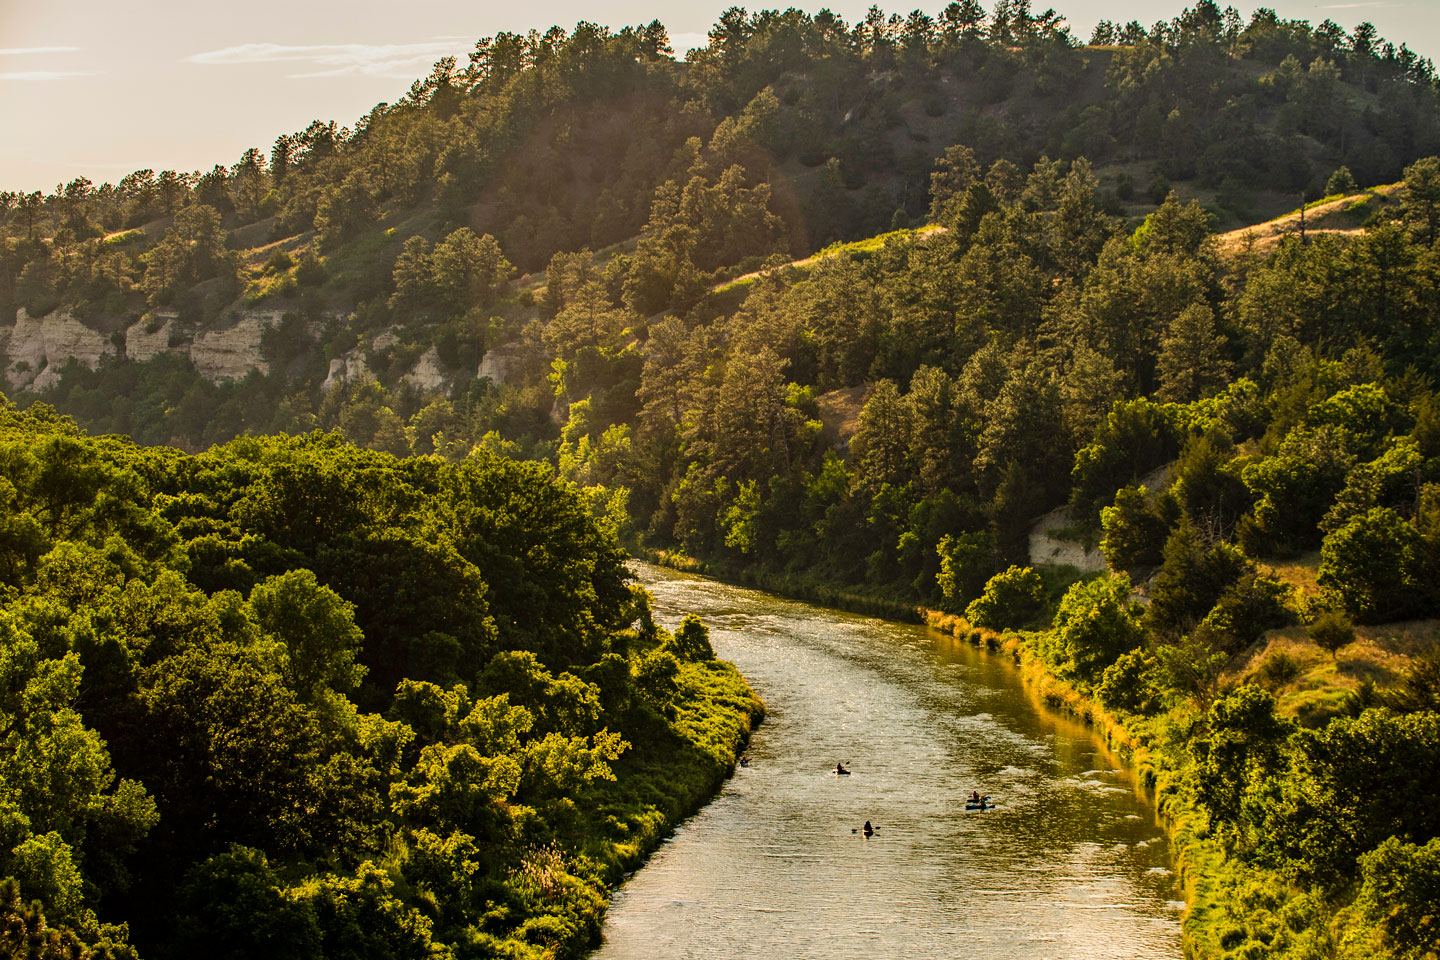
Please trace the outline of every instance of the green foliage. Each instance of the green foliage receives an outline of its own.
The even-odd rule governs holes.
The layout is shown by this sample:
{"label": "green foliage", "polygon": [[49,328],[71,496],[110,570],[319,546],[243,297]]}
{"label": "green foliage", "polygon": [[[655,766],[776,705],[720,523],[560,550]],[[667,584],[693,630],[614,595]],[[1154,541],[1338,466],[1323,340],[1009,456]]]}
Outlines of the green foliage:
{"label": "green foliage", "polygon": [[1325,538],[1317,582],[1326,596],[1362,623],[1404,618],[1423,608],[1427,575],[1419,548],[1420,538],[1415,528],[1388,507],[1376,507],[1362,515],[1358,515]]}
{"label": "green foliage", "polygon": [[1341,648],[1355,641],[1354,624],[1342,613],[1331,611],[1325,611],[1309,627],[1310,638],[1321,648],[1331,652],[1333,656]]}
{"label": "green foliage", "polygon": [[1165,545],[1170,535],[1170,524],[1163,512],[1170,502],[1163,498],[1152,498],[1145,486],[1128,485],[1116,491],[1114,504],[1101,510],[1101,549],[1111,569],[1134,575],[1143,569],[1160,565]]}
{"label": "green foliage", "polygon": [[1349,168],[1342,164],[1332,173],[1326,183],[1325,192],[1327,196],[1345,196],[1357,192],[1359,188]]}
{"label": "green foliage", "polygon": [[1096,689],[1097,694],[1103,703],[1112,708],[1136,714],[1147,715],[1155,712],[1160,706],[1161,698],[1151,679],[1153,667],[1150,658],[1141,650],[1132,650],[1122,654],[1106,668]]}
{"label": "green foliage", "polygon": [[682,622],[676,630],[670,645],[679,659],[691,662],[703,662],[716,659],[709,638],[709,630],[697,615],[689,614]]}
{"label": "green foliage", "polygon": [[1153,585],[1147,617],[1151,625],[1163,631],[1186,632],[1206,618],[1218,600],[1244,576],[1253,576],[1253,564],[1238,547],[1222,541],[1208,544],[1189,520],[1180,523],[1166,542],[1163,563]]}
{"label": "green foliage", "polygon": [[1122,574],[1078,582],[1069,588],[1055,613],[1050,643],[1053,664],[1063,676],[1074,676],[1089,685],[1100,681],[1108,668],[1122,656],[1139,647],[1144,638],[1142,608],[1131,599],[1132,586],[1128,576]]}
{"label": "green foliage", "polygon": [[1284,759],[1283,749],[1293,726],[1276,715],[1274,699],[1269,693],[1254,685],[1245,685],[1212,704],[1206,714],[1204,732],[1190,743],[1190,750],[1196,762],[1195,777],[1197,799],[1217,824],[1236,824],[1240,819],[1248,791],[1260,788],[1281,769]]}
{"label": "green foliage", "polygon": [[1127,402],[1118,401],[1097,430],[1095,439],[1076,453],[1071,507],[1085,523],[1098,519],[1102,506],[1112,498],[1117,488],[1134,483],[1151,470],[1167,461],[1176,451],[1175,430],[1164,408],[1144,399]]}
{"label": "green foliage", "polygon": [[940,568],[936,581],[948,610],[961,611],[982,593],[994,567],[993,547],[988,535],[981,533],[964,533],[942,538],[936,548],[940,558]]}
{"label": "green foliage", "polygon": [[262,851],[234,845],[228,850],[192,867],[179,891],[175,922],[174,948],[183,952],[201,951],[232,960],[263,954],[287,959],[314,956],[320,945],[316,917],[310,903],[291,899]]}
{"label": "green foliage", "polygon": [[1358,875],[1360,857],[1391,837],[1408,844],[1424,844],[1440,835],[1440,819],[1433,805],[1425,800],[1428,785],[1440,770],[1440,715],[1425,713],[1399,715],[1373,708],[1354,718],[1340,717],[1321,730],[1298,732],[1291,776],[1285,782],[1282,798],[1269,825],[1273,855],[1302,877],[1335,886]]}
{"label": "green foliage", "polygon": [[967,606],[965,613],[967,619],[978,626],[996,630],[1023,626],[1040,613],[1045,599],[1043,579],[1030,567],[1012,566],[990,578],[981,596]]}
{"label": "green foliage", "polygon": [[1424,845],[1405,843],[1391,836],[1360,859],[1362,885],[1358,900],[1368,914],[1383,930],[1386,944],[1400,960],[1418,960],[1433,952],[1436,928],[1440,921],[1437,911],[1440,900],[1440,838],[1432,839]]}
{"label": "green foliage", "polygon": [[[41,407],[24,415],[0,409],[0,474],[10,513],[7,600],[0,622],[0,869],[41,899],[56,931],[34,940],[36,955],[90,941],[127,956],[121,931],[98,924],[95,905],[118,905],[146,954],[448,956],[484,921],[492,947],[505,952],[543,933],[550,948],[572,956],[591,940],[610,884],[713,790],[761,709],[732,669],[714,659],[703,624],[687,619],[675,637],[684,665],[644,625],[649,602],[631,590],[616,544],[596,524],[578,493],[544,469],[481,452],[458,465],[435,459],[404,461],[350,447],[334,436],[244,438],[197,456],[85,436]],[[559,873],[536,897],[523,858],[535,847],[555,849]],[[40,914],[7,888],[7,915],[33,931]],[[615,839],[616,817],[649,825],[633,838]],[[634,743],[648,760],[627,764]]]}
{"label": "green foliage", "polygon": [[286,662],[282,670],[289,686],[305,697],[313,697],[326,688],[346,694],[359,685],[365,670],[354,662],[364,636],[354,623],[354,606],[341,599],[332,589],[320,585],[310,570],[294,570],[256,585],[249,598],[253,621],[265,635],[281,642],[286,650]]}

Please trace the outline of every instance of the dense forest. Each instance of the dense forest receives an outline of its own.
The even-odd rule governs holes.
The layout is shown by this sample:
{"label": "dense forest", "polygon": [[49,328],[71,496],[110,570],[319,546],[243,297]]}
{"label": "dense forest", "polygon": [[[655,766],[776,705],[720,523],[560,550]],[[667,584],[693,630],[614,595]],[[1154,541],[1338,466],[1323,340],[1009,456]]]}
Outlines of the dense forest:
{"label": "dense forest", "polygon": [[[1427,791],[1440,777],[1440,654],[1419,651],[1400,676],[1278,701],[1300,667],[1276,653],[1241,678],[1235,668],[1272,630],[1295,629],[1333,653],[1373,626],[1440,617],[1440,87],[1431,63],[1375,34],[1199,4],[1155,25],[1101,23],[1087,44],[1024,0],[965,1],[932,17],[726,10],[703,46],[676,61],[662,25],[491,36],[347,129],[320,122],[204,174],[140,171],[115,184],[0,197],[0,309],[27,319],[64,314],[116,345],[96,362],[6,370],[27,413],[9,413],[7,612],[22,660],[6,714],[48,708],[90,746],[97,784],[65,815],[17,805],[6,872],[92,943],[119,936],[93,917],[131,917],[133,940],[160,955],[247,925],[214,903],[268,903],[295,915],[297,949],[331,951],[357,902],[458,955],[493,956],[503,938],[564,951],[585,940],[615,869],[721,773],[751,715],[740,680],[710,659],[698,625],[667,636],[624,584],[615,542],[783,589],[949,612],[977,631],[1008,632],[1148,751],[1164,801],[1196,812],[1209,898],[1186,921],[1201,956],[1425,956],[1435,950],[1440,824]],[[192,691],[253,706],[213,665],[225,659],[284,706],[306,782],[252,780],[227,821],[202,817],[192,792],[225,793],[196,745],[209,724]],[[180,347],[262,310],[270,316],[249,374],[212,379]],[[1034,520],[1063,507],[1063,536],[1104,556],[1100,575],[1030,563]],[[434,808],[464,748],[464,815]],[[335,811],[303,825],[248,821],[261,809]],[[1234,229],[1298,209],[1299,223],[1276,236]],[[665,750],[688,759],[674,783],[657,772]],[[126,347],[137,331],[164,343],[143,358]],[[85,440],[54,409],[91,431],[134,438]]]}
{"label": "dense forest", "polygon": [[596,935],[610,886],[725,777],[761,708],[733,668],[714,659],[704,625],[690,617],[673,635],[654,624],[645,591],[631,585],[612,537],[596,526],[577,494],[540,467],[481,454],[456,464],[363,451],[333,435],[241,439],[198,456],[85,435],[44,405],[0,412],[5,505],[0,660],[0,875],[0,941],[7,957],[529,957],[578,955]]}

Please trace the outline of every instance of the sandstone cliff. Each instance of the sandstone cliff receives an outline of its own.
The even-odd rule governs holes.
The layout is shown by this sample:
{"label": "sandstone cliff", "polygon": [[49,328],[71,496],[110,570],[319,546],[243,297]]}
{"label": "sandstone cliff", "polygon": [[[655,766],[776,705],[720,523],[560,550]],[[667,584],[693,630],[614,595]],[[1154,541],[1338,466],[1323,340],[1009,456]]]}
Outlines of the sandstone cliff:
{"label": "sandstone cliff", "polygon": [[[242,378],[253,370],[264,374],[269,368],[260,348],[265,330],[282,322],[283,312],[275,309],[257,309],[238,312],[225,327],[192,331],[171,311],[158,310],[143,317],[113,339],[87,327],[64,308],[42,317],[31,317],[21,308],[13,328],[0,327],[0,372],[9,391],[42,391],[58,384],[61,371],[72,358],[93,370],[103,357],[119,353],[133,362],[144,363],[164,353],[178,353],[188,357],[200,374],[213,382]],[[428,394],[449,391],[454,378],[441,363],[434,347],[430,347],[401,379]],[[373,376],[359,348],[331,361],[323,389]],[[487,356],[495,380],[502,381],[512,358]],[[386,331],[376,338],[374,349],[393,346],[400,339],[394,331]],[[326,324],[314,321],[305,330],[312,340],[322,336]]]}
{"label": "sandstone cliff", "polygon": [[116,349],[110,338],[89,328],[74,318],[69,310],[58,310],[42,317],[30,317],[22,307],[17,313],[15,326],[7,330],[0,329],[0,353],[6,385],[11,389],[44,390],[58,382],[61,371],[69,360],[73,359],[93,369],[105,355],[114,355]]}

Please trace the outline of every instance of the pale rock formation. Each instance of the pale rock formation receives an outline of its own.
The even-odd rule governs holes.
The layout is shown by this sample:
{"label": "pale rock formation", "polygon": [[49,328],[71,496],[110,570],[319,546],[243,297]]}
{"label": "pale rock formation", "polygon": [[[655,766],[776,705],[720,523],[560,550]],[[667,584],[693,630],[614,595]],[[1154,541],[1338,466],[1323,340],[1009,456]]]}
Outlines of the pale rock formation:
{"label": "pale rock formation", "polygon": [[322,390],[327,391],[337,384],[350,383],[369,378],[372,376],[364,357],[363,351],[356,349],[348,352],[342,356],[332,359],[329,366],[326,380],[322,383]]}
{"label": "pale rock formation", "polygon": [[432,345],[418,360],[414,367],[401,379],[425,393],[444,392],[449,390],[450,379],[439,359],[437,349]]}
{"label": "pale rock formation", "polygon": [[1104,556],[1099,550],[1088,550],[1079,542],[1058,537],[1053,534],[1070,522],[1068,508],[1061,507],[1045,515],[1032,527],[1028,541],[1030,565],[1035,566],[1072,566],[1085,573],[1103,572],[1108,568]]}
{"label": "pale rock formation", "polygon": [[477,378],[490,378],[497,386],[506,383],[510,373],[520,365],[522,359],[518,350],[508,346],[500,346],[487,351],[482,358],[476,374]]}
{"label": "pale rock formation", "polygon": [[22,307],[17,313],[14,328],[0,331],[0,356],[3,360],[3,371],[6,383],[12,389],[43,390],[58,383],[61,369],[73,358],[93,370],[103,356],[115,354],[116,349],[110,338],[85,326],[65,308],[42,317],[32,318]]}
{"label": "pale rock formation", "polygon": [[261,337],[268,327],[280,324],[282,311],[256,311],[241,314],[237,323],[225,329],[197,333],[190,347],[190,357],[197,371],[211,381],[238,379],[253,369],[268,373],[268,365],[261,355]]}
{"label": "pale rock formation", "polygon": [[143,363],[164,352],[189,352],[184,348],[170,346],[172,325],[177,319],[177,314],[157,311],[143,317],[126,330],[125,345],[125,353],[130,360]]}

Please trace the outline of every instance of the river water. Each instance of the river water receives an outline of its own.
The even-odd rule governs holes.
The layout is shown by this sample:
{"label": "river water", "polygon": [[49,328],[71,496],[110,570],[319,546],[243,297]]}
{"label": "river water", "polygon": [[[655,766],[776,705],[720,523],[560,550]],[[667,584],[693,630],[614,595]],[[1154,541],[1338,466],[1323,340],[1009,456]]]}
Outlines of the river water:
{"label": "river water", "polygon": [[[735,663],[767,704],[767,718],[752,740],[749,759],[712,803],[682,826],[615,895],[595,960],[770,959],[781,960],[1042,960],[1145,960],[1181,957],[1177,886],[1156,812],[1118,762],[1083,726],[1045,710],[1021,682],[1013,664],[933,630],[853,616],[640,564],[638,576],[655,597],[656,618],[672,629],[687,612],[704,617],[718,655]],[[994,795],[999,806],[986,812],[964,810],[971,789]],[[857,832],[867,819],[877,828],[871,840]],[[835,776],[835,762],[844,761],[853,775]]]}

